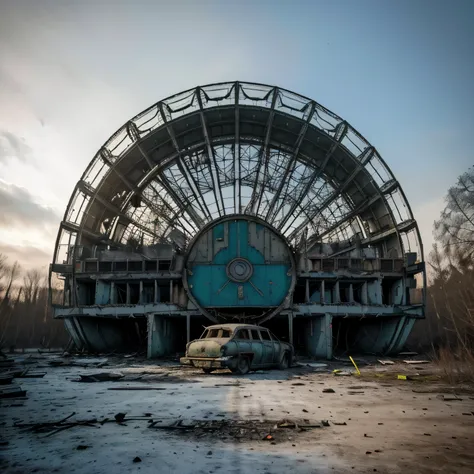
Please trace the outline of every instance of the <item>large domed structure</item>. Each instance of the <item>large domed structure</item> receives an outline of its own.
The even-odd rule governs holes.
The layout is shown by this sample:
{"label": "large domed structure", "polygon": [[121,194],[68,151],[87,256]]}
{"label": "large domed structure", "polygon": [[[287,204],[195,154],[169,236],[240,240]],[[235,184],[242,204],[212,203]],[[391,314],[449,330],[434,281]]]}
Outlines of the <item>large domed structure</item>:
{"label": "large domed structure", "polygon": [[335,349],[392,353],[402,346],[416,318],[423,316],[423,298],[415,286],[424,279],[423,252],[419,231],[401,186],[375,148],[347,122],[313,100],[278,87],[236,81],[197,87],[160,101],[127,122],[98,151],[74,189],[58,233],[52,272],[60,275],[64,284],[63,301],[55,301],[55,317],[63,318],[77,346],[93,350],[118,349],[147,344],[150,357],[178,350],[209,321],[254,321],[271,326],[278,336],[292,340],[301,351],[318,356],[331,356]]}

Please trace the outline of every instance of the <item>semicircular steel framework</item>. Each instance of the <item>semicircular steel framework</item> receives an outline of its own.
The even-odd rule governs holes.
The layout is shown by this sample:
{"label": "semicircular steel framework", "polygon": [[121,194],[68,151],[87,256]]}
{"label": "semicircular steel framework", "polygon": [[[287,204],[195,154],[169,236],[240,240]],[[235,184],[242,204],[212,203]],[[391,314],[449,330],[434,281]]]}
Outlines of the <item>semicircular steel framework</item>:
{"label": "semicircular steel framework", "polygon": [[423,254],[419,230],[401,186],[375,148],[347,122],[315,101],[279,87],[245,82],[227,82],[197,87],[162,100],[134,117],[111,136],[94,157],[75,187],[60,226],[55,249],[54,263],[63,263],[71,246],[115,245],[169,243],[183,247],[209,222],[227,215],[242,214],[264,219],[283,235],[295,251],[326,242],[332,243],[332,255],[341,256],[359,246],[375,248],[381,257],[402,257],[405,252],[416,252],[420,260]]}

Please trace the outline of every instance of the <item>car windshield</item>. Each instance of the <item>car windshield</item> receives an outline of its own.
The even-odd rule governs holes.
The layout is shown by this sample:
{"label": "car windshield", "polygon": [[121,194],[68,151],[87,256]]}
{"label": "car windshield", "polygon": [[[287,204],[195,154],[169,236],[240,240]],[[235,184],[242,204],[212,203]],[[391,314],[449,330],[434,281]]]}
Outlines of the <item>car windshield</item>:
{"label": "car windshield", "polygon": [[210,328],[205,331],[201,337],[201,339],[223,338],[229,338],[232,332],[228,329],[222,328]]}

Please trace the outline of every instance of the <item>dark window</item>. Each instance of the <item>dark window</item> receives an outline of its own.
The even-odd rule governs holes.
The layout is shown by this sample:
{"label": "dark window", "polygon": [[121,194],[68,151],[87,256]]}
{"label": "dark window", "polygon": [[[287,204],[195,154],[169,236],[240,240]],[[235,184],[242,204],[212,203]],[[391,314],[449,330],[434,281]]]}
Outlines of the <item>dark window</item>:
{"label": "dark window", "polygon": [[263,340],[272,340],[270,334],[266,331],[261,330],[260,333],[261,336]]}
{"label": "dark window", "polygon": [[129,261],[128,264],[128,271],[143,271],[143,266],[142,261]]}
{"label": "dark window", "polygon": [[150,272],[156,272],[157,268],[157,261],[155,260],[145,260],[145,271]]}
{"label": "dark window", "polygon": [[126,271],[127,269],[127,262],[125,261],[117,261],[114,263],[115,271]]}
{"label": "dark window", "polygon": [[246,329],[242,329],[236,332],[235,339],[241,339],[248,340],[249,338],[248,330]]}
{"label": "dark window", "polygon": [[97,261],[86,261],[85,264],[85,272],[97,272]]}
{"label": "dark window", "polygon": [[212,329],[208,331],[207,338],[217,338],[219,330],[217,329]]}
{"label": "dark window", "polygon": [[112,262],[104,261],[100,262],[99,263],[99,271],[102,272],[108,272],[112,271]]}
{"label": "dark window", "polygon": [[221,337],[224,338],[229,338],[231,334],[231,331],[226,329],[224,329],[223,328]]}
{"label": "dark window", "polygon": [[158,263],[158,271],[169,271],[171,266],[171,260],[159,260]]}
{"label": "dark window", "polygon": [[258,340],[258,341],[260,340],[259,333],[257,330],[251,330],[252,339],[254,340]]}

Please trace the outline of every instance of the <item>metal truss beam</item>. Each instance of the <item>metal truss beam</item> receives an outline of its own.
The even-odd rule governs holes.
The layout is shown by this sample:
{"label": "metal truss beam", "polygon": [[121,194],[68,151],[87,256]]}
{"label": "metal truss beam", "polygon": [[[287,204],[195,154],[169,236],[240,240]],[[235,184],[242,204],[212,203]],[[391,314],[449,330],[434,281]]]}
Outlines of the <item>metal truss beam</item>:
{"label": "metal truss beam", "polygon": [[[246,209],[247,212],[253,215],[258,215],[265,187],[265,182],[267,178],[268,166],[270,158],[270,141],[275,113],[276,104],[279,94],[279,88],[273,88],[272,93],[273,94],[267,122],[264,142],[258,161],[252,195]],[[260,186],[258,186],[260,176],[262,176]]]}
{"label": "metal truss beam", "polygon": [[[209,213],[206,204],[197,184],[195,183],[193,178],[188,176],[188,174],[185,170],[185,166],[183,166],[183,159],[182,154],[180,149],[173,129],[171,125],[168,121],[165,113],[163,109],[163,105],[161,102],[159,105],[159,110],[169,136],[176,151],[177,157],[177,161],[178,167],[186,181],[189,187],[193,193],[197,203],[204,215],[208,215]],[[194,187],[190,184],[193,183]],[[196,194],[196,188],[198,191]],[[163,174],[160,175],[163,177]],[[202,203],[200,200],[201,197]],[[175,204],[179,205],[178,203]]]}
{"label": "metal truss beam", "polygon": [[90,186],[84,181],[80,180],[77,185],[78,190],[79,189],[94,200],[97,201],[108,210],[114,214],[114,216],[118,216],[132,224],[139,229],[151,236],[159,239],[161,237],[155,233],[132,218],[124,213],[117,207],[108,201],[104,199]]}
{"label": "metal truss beam", "polygon": [[[393,227],[387,230],[376,233],[365,239],[362,239],[358,245],[360,245],[364,247],[378,242],[385,239],[393,234],[397,234],[401,232],[405,233],[416,228],[417,226],[415,219],[408,219],[410,220],[404,221]],[[329,257],[336,257],[340,255],[351,251],[355,249],[357,245],[353,245],[349,247],[341,250],[328,256]]]}
{"label": "metal truss beam", "polygon": [[290,177],[294,170],[301,146],[304,140],[315,110],[316,104],[313,100],[310,104],[310,107],[309,113],[300,130],[293,152],[279,186],[277,191],[273,198],[266,216],[266,220],[269,222],[273,222],[276,216],[283,205],[283,201],[275,212],[274,209],[279,199],[284,187],[286,186],[285,195],[287,191],[291,180]]}
{"label": "metal truss beam", "polygon": [[[319,205],[317,210],[312,214],[292,232],[290,238],[295,236],[322,212],[326,208],[336,200],[344,191],[347,187],[355,178],[359,172],[363,170],[365,166],[375,153],[374,147],[370,147],[357,158],[357,162],[354,170],[345,181]],[[295,221],[298,216],[299,215],[295,215],[289,226]],[[306,186],[305,193],[309,191]],[[331,155],[335,152],[332,150]],[[332,148],[333,150],[335,145],[334,144]]]}
{"label": "metal truss beam", "polygon": [[[203,225],[202,219],[196,214],[191,204],[183,192],[183,197],[188,205],[186,209],[182,204],[182,199],[175,193],[163,172],[158,172],[163,181],[169,184],[159,183],[166,189],[176,205],[180,208],[182,213],[186,211],[191,218],[199,228]],[[129,136],[136,144],[141,154],[152,171],[155,167],[149,155],[143,148],[140,143],[140,133],[134,122],[130,121],[127,124],[127,132]],[[165,115],[160,111],[162,115],[165,121]],[[175,146],[176,150],[177,146]]]}
{"label": "metal truss beam", "polygon": [[[159,217],[168,222],[169,218],[162,213],[159,209],[156,209],[155,205],[148,199],[144,195],[141,189],[138,188],[131,184],[116,168],[113,164],[108,158],[106,153],[101,153],[102,158],[116,174],[119,178],[131,191],[140,196],[145,204],[155,213],[157,217]],[[187,230],[183,228],[183,229],[188,235],[189,233]],[[166,204],[163,199],[162,202]]]}
{"label": "metal truss beam", "polygon": [[225,215],[225,208],[219,176],[219,171],[216,160],[214,150],[210,141],[210,136],[204,111],[201,94],[201,88],[197,88],[197,98],[200,110],[200,117],[204,136],[209,157],[209,167],[213,184],[213,191],[215,198],[216,205],[218,210],[219,216]]}
{"label": "metal truss beam", "polygon": [[[315,168],[311,177],[299,196],[298,200],[294,204],[280,224],[278,228],[282,229],[289,218],[294,217],[289,226],[300,216],[303,211],[305,214],[313,201],[308,202],[306,206],[297,213],[295,214],[296,210],[306,196],[308,195],[309,191],[317,180],[322,176],[329,161],[339,146],[346,133],[347,133],[348,127],[347,123],[343,120],[336,128],[334,137],[335,141],[327,152],[323,161],[323,162],[319,168]],[[306,218],[305,222],[298,227],[298,232],[308,224],[310,220]],[[290,240],[298,234],[295,230],[288,238]]]}
{"label": "metal truss beam", "polygon": [[242,208],[241,183],[241,160],[240,137],[240,110],[239,106],[240,86],[239,82],[235,82],[235,132],[234,155],[234,176],[235,180],[234,189],[234,214],[240,214]]}

